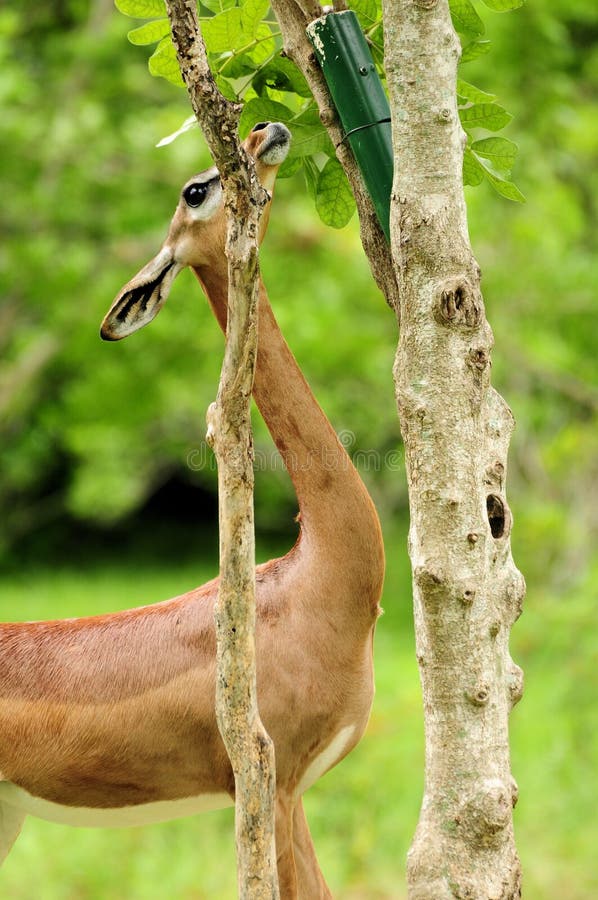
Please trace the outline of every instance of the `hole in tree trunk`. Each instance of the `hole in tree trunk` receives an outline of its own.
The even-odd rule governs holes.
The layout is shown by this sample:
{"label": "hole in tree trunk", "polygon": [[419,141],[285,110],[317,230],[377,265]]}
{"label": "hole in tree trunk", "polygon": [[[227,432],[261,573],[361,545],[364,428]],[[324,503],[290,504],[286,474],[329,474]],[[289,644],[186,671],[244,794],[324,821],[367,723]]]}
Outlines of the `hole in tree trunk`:
{"label": "hole in tree trunk", "polygon": [[503,536],[505,531],[505,521],[506,519],[504,503],[498,495],[490,493],[487,497],[487,514],[491,532],[493,537],[497,539]]}

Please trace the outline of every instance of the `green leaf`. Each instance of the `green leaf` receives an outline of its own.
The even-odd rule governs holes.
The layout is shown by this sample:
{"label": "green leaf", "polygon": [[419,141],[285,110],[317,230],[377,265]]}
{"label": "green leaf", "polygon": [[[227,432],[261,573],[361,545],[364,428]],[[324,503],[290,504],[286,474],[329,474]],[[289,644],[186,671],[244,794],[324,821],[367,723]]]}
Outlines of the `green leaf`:
{"label": "green leaf", "polygon": [[241,11],[237,6],[216,15],[212,18],[203,20],[201,24],[201,29],[207,51],[213,53],[232,51],[240,45],[242,38]]}
{"label": "green leaf", "polygon": [[484,34],[485,30],[484,24],[479,16],[470,0],[449,0],[450,11],[455,29],[462,34],[473,36]]}
{"label": "green leaf", "polygon": [[320,119],[320,113],[314,101],[308,107],[298,114],[289,127],[294,131],[294,144],[291,148],[291,155],[295,153],[302,156],[311,156],[317,153],[324,153],[331,158],[336,158],[334,147]]}
{"label": "green leaf", "polygon": [[493,131],[498,131],[510,122],[513,117],[504,108],[497,104],[493,103],[480,103],[459,110],[459,113],[462,125],[468,131],[474,128],[482,128]]}
{"label": "green leaf", "polygon": [[292,135],[292,141],[289,154],[290,158],[309,156],[319,152],[329,153],[334,152],[330,140],[326,131],[319,121],[315,124],[304,120],[304,114],[298,116],[285,105],[265,97],[259,97],[250,100],[246,103],[241,114],[239,125],[240,136],[244,138],[256,123],[262,121],[280,121],[287,125]]}
{"label": "green leaf", "polygon": [[290,92],[305,98],[311,97],[311,91],[303,75],[295,64],[287,57],[276,56],[256,73],[252,83],[257,94],[262,96],[267,89]]}
{"label": "green leaf", "polygon": [[298,122],[304,125],[317,126],[321,123],[319,110],[315,102],[311,103],[296,116]]}
{"label": "green leaf", "polygon": [[161,40],[165,36],[170,34],[170,24],[168,19],[159,19],[148,22],[139,27],[128,32],[127,37],[130,42],[135,45],[149,45]]}
{"label": "green leaf", "polygon": [[255,64],[248,54],[244,53],[231,53],[226,59],[227,53],[220,59],[224,59],[219,74],[229,79],[235,79],[249,75],[255,71]]}
{"label": "green leaf", "polygon": [[385,76],[384,65],[385,61],[384,50],[384,34],[382,25],[381,24],[370,32],[368,41],[372,57],[379,71],[378,72],[383,82],[385,82]]}
{"label": "green leaf", "polygon": [[473,41],[463,48],[460,61],[463,64],[478,58],[488,53],[491,47],[491,41],[487,40],[482,40],[478,41]]}
{"label": "green leaf", "polygon": [[258,27],[268,10],[269,6],[269,0],[244,0],[241,6],[241,25],[246,38],[250,39],[256,36]]}
{"label": "green leaf", "polygon": [[243,139],[247,136],[255,124],[261,121],[279,121],[288,124],[293,117],[293,113],[289,108],[282,104],[267,98],[260,97],[248,101],[243,108],[239,122],[239,135]]}
{"label": "green leaf", "polygon": [[287,157],[281,166],[278,171],[277,178],[285,178],[290,177],[296,173],[302,166],[302,160],[300,157],[294,158]]}
{"label": "green leaf", "polygon": [[[463,163],[463,179],[465,184],[476,186],[485,178],[499,195],[515,202],[525,202],[525,197],[513,182],[490,170],[484,162],[478,156],[474,149],[475,145],[465,148]],[[503,140],[497,138],[492,140]]]}
{"label": "green leaf", "polygon": [[367,30],[373,26],[380,16],[380,10],[379,6],[375,0],[351,0],[350,7],[355,13],[363,30]]}
{"label": "green leaf", "polygon": [[166,9],[164,0],[115,0],[115,5],[120,12],[128,16],[142,19],[161,18],[166,16]]}
{"label": "green leaf", "polygon": [[523,4],[524,0],[483,0],[484,4],[489,8],[497,12],[506,12],[521,7]]}
{"label": "green leaf", "polygon": [[202,5],[215,14],[226,11],[228,9],[233,8],[236,4],[236,0],[202,0]]}
{"label": "green leaf", "polygon": [[293,135],[293,140],[289,154],[291,157],[298,156],[304,157],[313,155],[319,153],[324,153],[331,157],[335,156],[334,149],[326,130],[321,124],[317,125],[307,125],[295,120],[287,123]]}
{"label": "green leaf", "polygon": [[227,78],[217,75],[215,78],[215,82],[222,95],[228,100],[233,102],[237,102],[239,98],[233,86]]}
{"label": "green leaf", "polygon": [[303,171],[307,190],[311,198],[315,201],[317,193],[317,187],[320,171],[312,158],[306,156],[303,160]]}
{"label": "green leaf", "polygon": [[489,160],[496,169],[509,175],[511,171],[518,152],[517,144],[503,137],[490,137],[473,142],[471,146],[472,151],[477,155]]}
{"label": "green leaf", "polygon": [[257,43],[248,51],[248,55],[257,68],[269,60],[276,51],[276,44],[270,28],[265,22],[258,24],[254,37]]}
{"label": "green leaf", "polygon": [[348,223],[355,210],[355,201],[342,166],[336,159],[329,159],[320,173],[317,185],[316,208],[323,222],[335,228],[342,228]]}
{"label": "green leaf", "polygon": [[513,182],[502,178],[494,173],[490,172],[484,165],[483,167],[485,176],[495,190],[502,196],[515,202],[527,202],[525,197]]}
{"label": "green leaf", "polygon": [[161,77],[178,86],[185,86],[181,76],[175,49],[169,37],[162,40],[150,58],[148,62],[149,69],[152,75]]}
{"label": "green leaf", "polygon": [[457,79],[457,93],[459,97],[472,103],[492,102],[496,100],[496,95],[486,93],[475,86],[461,79]]}
{"label": "green leaf", "polygon": [[464,150],[463,165],[463,181],[465,185],[476,186],[480,184],[484,178],[484,171],[480,162],[471,150],[468,145]]}

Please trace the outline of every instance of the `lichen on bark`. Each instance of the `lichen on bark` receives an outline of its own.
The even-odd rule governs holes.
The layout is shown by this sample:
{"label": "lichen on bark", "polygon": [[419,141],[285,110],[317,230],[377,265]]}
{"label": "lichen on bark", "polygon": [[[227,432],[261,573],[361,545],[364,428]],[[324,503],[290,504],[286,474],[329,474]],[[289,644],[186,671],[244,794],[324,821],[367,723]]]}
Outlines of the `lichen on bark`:
{"label": "lichen on bark", "polygon": [[[412,563],[417,652],[423,691],[426,738],[425,789],[419,822],[408,859],[409,895],[414,900],[514,898],[520,896],[520,867],[513,836],[512,809],[518,794],[509,769],[508,714],[523,692],[522,672],[510,658],[508,644],[511,626],[519,614],[526,586],[510,554],[511,516],[506,497],[507,453],[513,422],[509,408],[490,385],[492,339],[480,289],[480,273],[469,243],[462,179],[463,135],[456,106],[456,70],[460,47],[450,19],[448,0],[383,0],[386,72],[392,112],[395,171],[391,209],[391,256],[355,164],[346,146],[322,75],[314,59],[304,27],[322,12],[311,0],[272,0],[286,51],[306,77],[355,194],[364,246],[377,282],[402,324],[394,374],[397,400],[405,446],[411,517],[409,547]],[[178,0],[189,12],[194,0]]]}
{"label": "lichen on bark", "polygon": [[234,772],[238,889],[240,900],[275,900],[279,897],[274,826],[275,772],[274,747],[260,719],[257,702],[255,646],[255,551],[253,509],[253,453],[250,408],[257,347],[257,306],[259,275],[258,248],[258,224],[267,196],[257,179],[254,168],[240,147],[238,136],[239,108],[225,99],[218,91],[209,68],[200,30],[195,0],[166,0],[175,48],[193,108],[220,174],[228,223],[226,250],[228,261],[228,309],[226,346],[217,398],[208,411],[208,439],[216,455],[218,467],[220,543],[220,581],[215,613],[217,648],[216,681],[216,719]]}
{"label": "lichen on bark", "polygon": [[426,743],[424,795],[417,829],[408,857],[409,896],[414,900],[514,898],[520,896],[520,867],[513,836],[512,809],[518,794],[509,769],[508,714],[522,692],[522,673],[509,656],[509,631],[520,611],[525,585],[510,552],[511,517],[505,491],[508,445],[514,421],[509,409],[490,384],[492,334],[486,319],[480,287],[480,273],[469,243],[461,171],[464,138],[456,106],[456,71],[460,48],[452,25],[447,0],[385,0],[384,9],[387,78],[391,101],[395,166],[391,215],[391,246],[399,287],[401,332],[395,367],[396,395],[405,447],[411,520],[408,546],[412,564],[417,655],[423,692]]}

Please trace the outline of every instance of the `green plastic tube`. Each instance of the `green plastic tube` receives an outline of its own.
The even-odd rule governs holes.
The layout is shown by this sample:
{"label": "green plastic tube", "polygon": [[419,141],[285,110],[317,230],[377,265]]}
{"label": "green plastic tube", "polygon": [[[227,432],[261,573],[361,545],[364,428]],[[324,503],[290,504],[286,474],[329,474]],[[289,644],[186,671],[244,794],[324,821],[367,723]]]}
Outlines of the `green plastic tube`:
{"label": "green plastic tube", "polygon": [[382,228],[388,240],[390,204],[393,175],[393,158],[389,104],[366,41],[355,13],[349,10],[337,13],[330,13],[310,23],[307,29],[307,34],[313,46],[340,118],[345,134],[344,140],[350,145],[377,213]]}

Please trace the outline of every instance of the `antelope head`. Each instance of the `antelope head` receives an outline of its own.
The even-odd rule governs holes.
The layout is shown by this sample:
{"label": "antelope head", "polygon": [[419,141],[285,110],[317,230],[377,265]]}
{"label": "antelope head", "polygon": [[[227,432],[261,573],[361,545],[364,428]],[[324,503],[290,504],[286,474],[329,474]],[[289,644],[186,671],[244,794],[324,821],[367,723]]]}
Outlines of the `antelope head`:
{"label": "antelope head", "polygon": [[[212,167],[190,179],[184,186],[166,238],[158,254],[139,271],[118,293],[102,323],[100,333],[104,340],[115,341],[130,335],[151,321],[158,313],[167,299],[172,283],[179,272],[186,266],[191,266],[197,270],[222,262],[224,255],[226,224],[222,191],[218,170]],[[290,132],[282,123],[257,123],[243,143],[244,150],[254,159],[258,178],[265,190],[271,195],[278,169],[286,157],[290,146]],[[260,241],[265,231],[269,210],[265,209],[260,225]]]}

